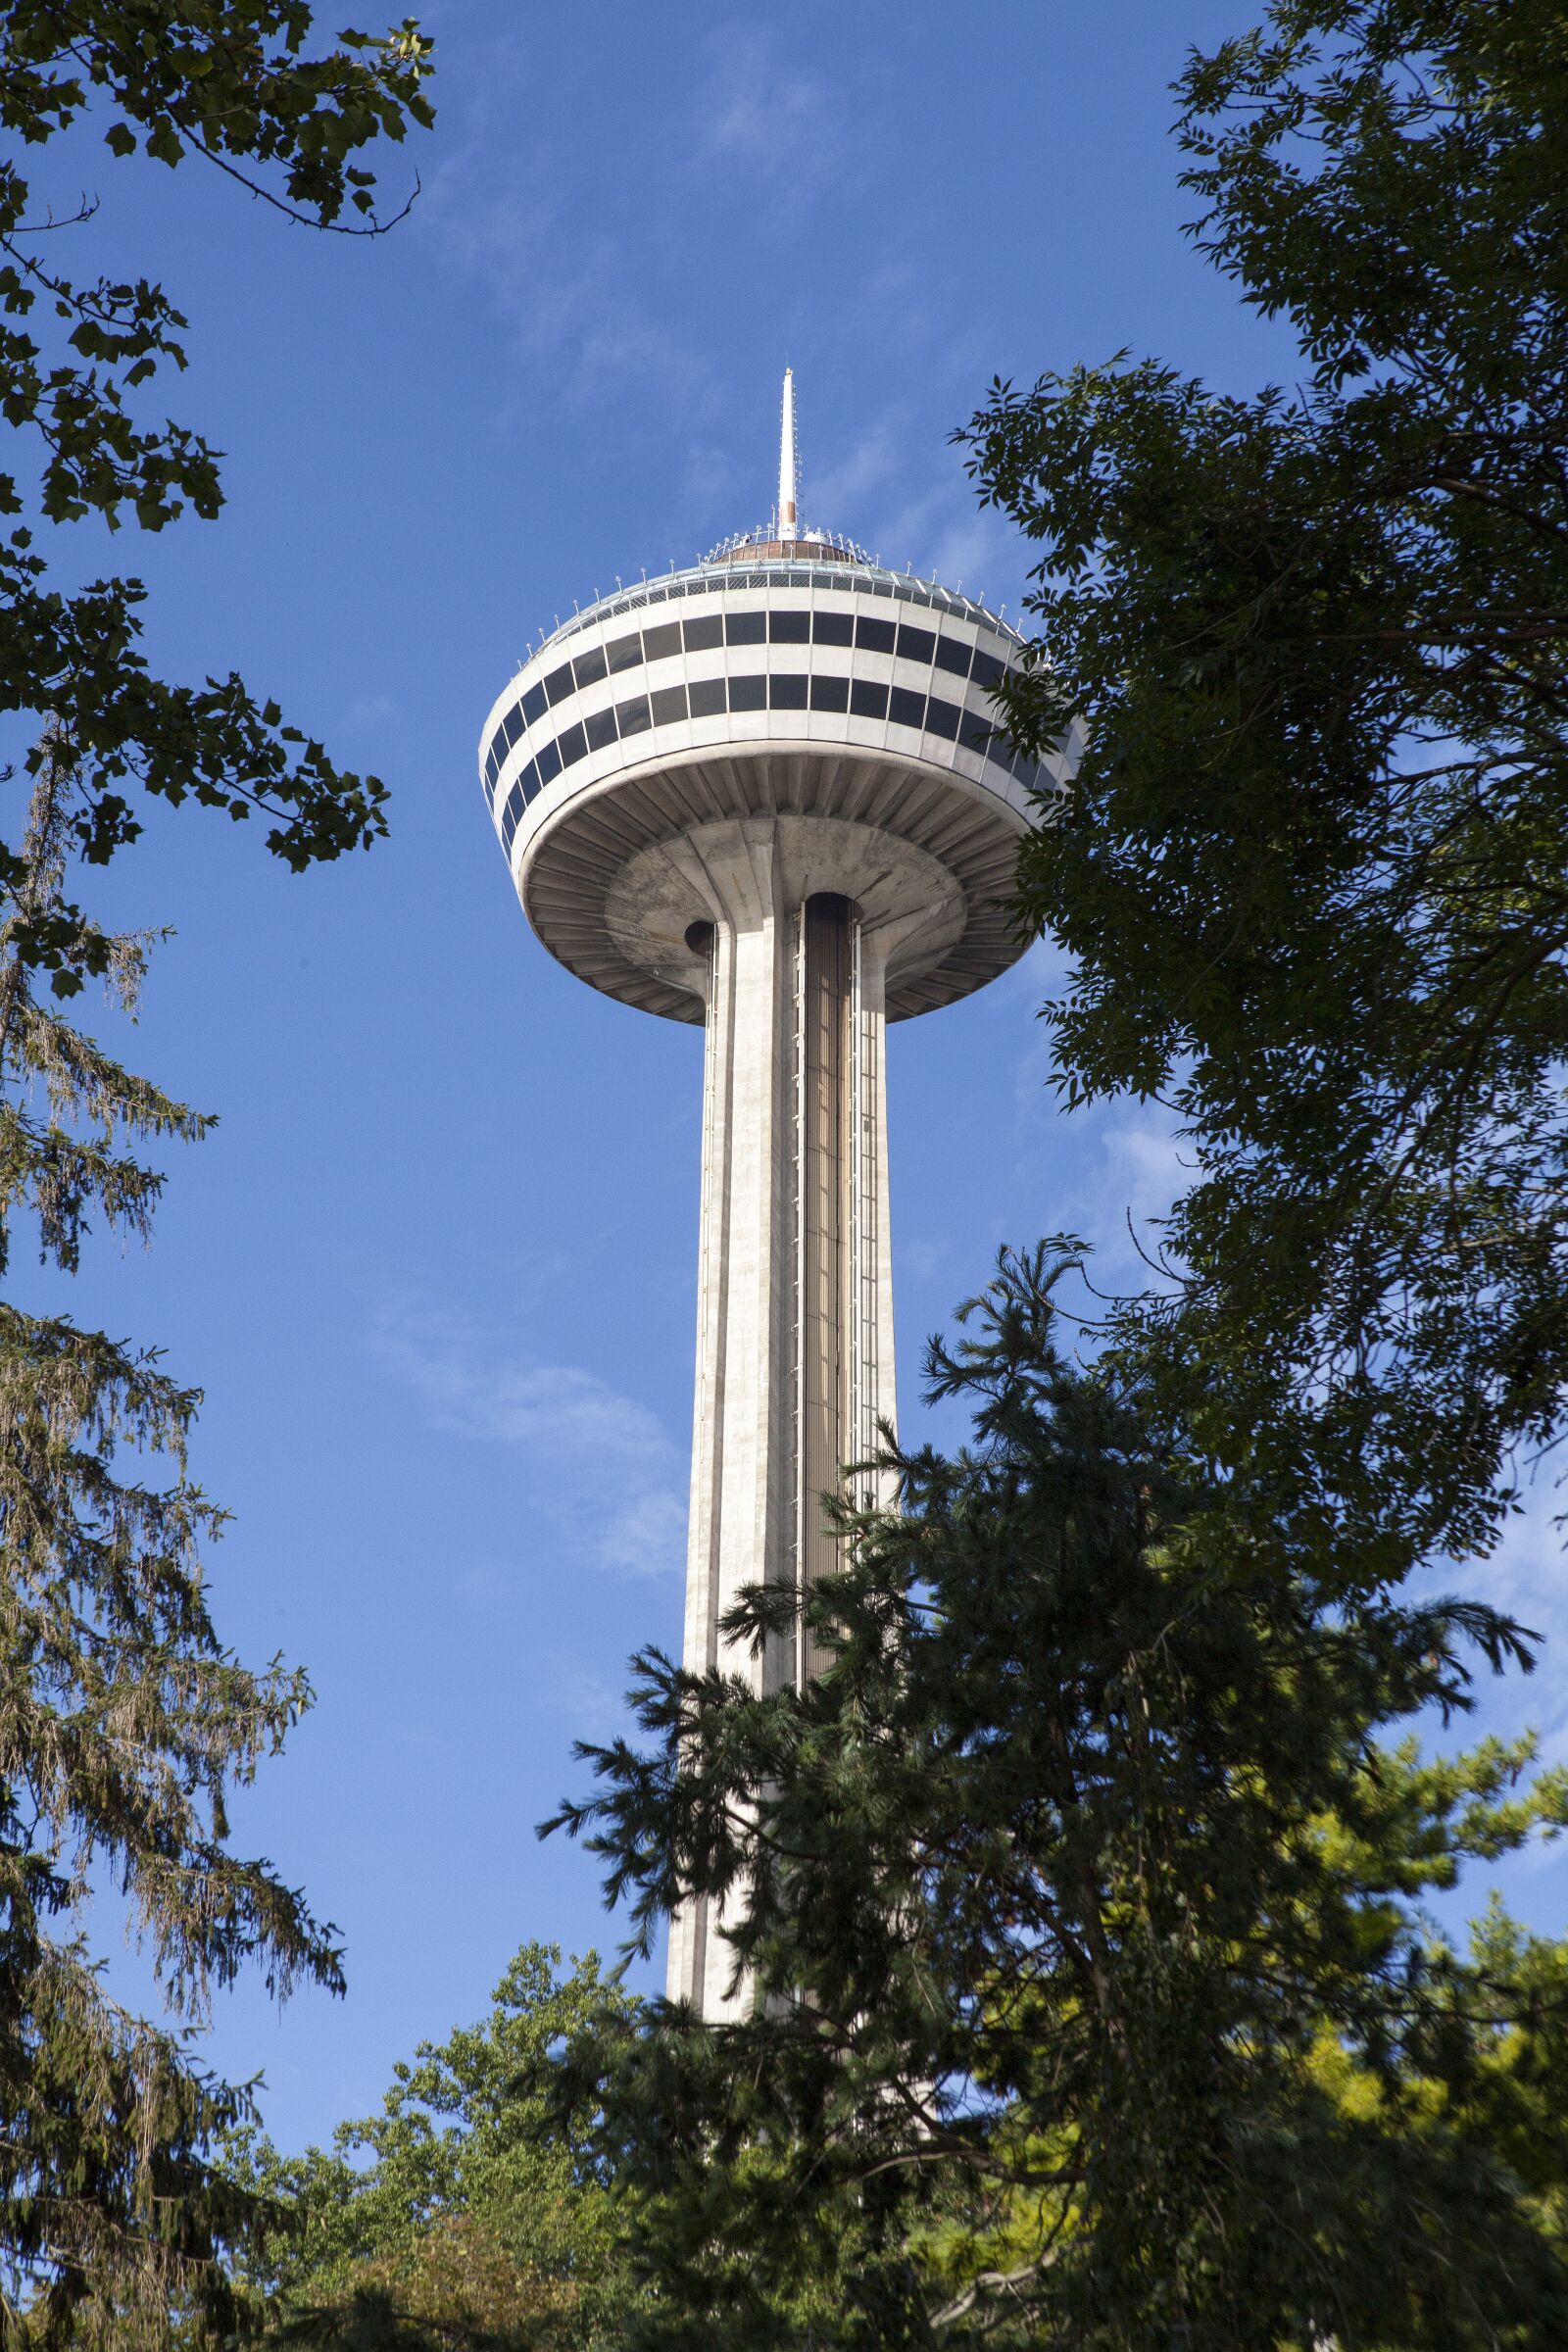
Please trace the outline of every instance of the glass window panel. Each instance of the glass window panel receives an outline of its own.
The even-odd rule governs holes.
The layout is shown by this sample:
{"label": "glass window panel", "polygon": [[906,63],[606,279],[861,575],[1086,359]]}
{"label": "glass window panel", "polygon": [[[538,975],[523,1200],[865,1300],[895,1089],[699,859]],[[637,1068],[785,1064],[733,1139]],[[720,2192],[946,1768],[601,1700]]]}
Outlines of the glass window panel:
{"label": "glass window panel", "polygon": [[612,675],[640,665],[643,658],[640,633],[634,631],[610,643],[606,650],[607,665]]}
{"label": "glass window panel", "polygon": [[900,658],[918,662],[930,662],[935,649],[935,633],[929,630],[900,623],[897,633],[897,652]]}
{"label": "glass window panel", "polygon": [[684,644],[688,652],[712,650],[722,644],[722,615],[710,614],[687,619],[683,625]]}
{"label": "glass window panel", "polygon": [[995,725],[994,716],[981,716],[970,710],[964,711],[961,739],[968,747],[988,756],[992,753]]}
{"label": "glass window panel", "polygon": [[615,709],[622,740],[632,734],[647,730],[651,723],[649,703],[647,697],[637,697],[617,705]]}
{"label": "glass window panel", "polygon": [[598,751],[616,741],[616,723],[613,710],[606,710],[590,715],[585,723],[589,749]]}
{"label": "glass window panel", "polygon": [[961,715],[958,706],[933,696],[928,700],[926,717],[926,730],[951,740],[956,739]]}
{"label": "glass window panel", "polygon": [[760,676],[732,677],[729,682],[729,707],[732,712],[761,710],[766,707],[766,678]]}
{"label": "glass window panel", "polygon": [[491,745],[487,753],[484,765],[484,776],[487,791],[493,796],[501,761],[500,744],[498,739],[492,739]]}
{"label": "glass window panel", "polygon": [[543,716],[547,707],[547,699],[542,684],[535,683],[522,696],[521,709],[525,724],[532,727]]}
{"label": "glass window panel", "polygon": [[987,746],[987,757],[1004,769],[1010,769],[1013,756],[1011,744],[1004,734],[994,734]]}
{"label": "glass window panel", "polygon": [[723,714],[726,708],[724,679],[718,679],[692,682],[689,689],[691,717],[696,718]]}
{"label": "glass window panel", "polygon": [[849,680],[843,677],[814,676],[810,682],[809,707],[814,710],[838,712],[847,711]]}
{"label": "glass window panel", "polygon": [[895,686],[890,692],[889,716],[891,722],[919,729],[923,725],[925,702],[924,695]]}
{"label": "glass window panel", "polygon": [[681,634],[679,623],[667,623],[644,632],[643,639],[645,658],[650,662],[678,654],[681,650]]}
{"label": "glass window panel", "polygon": [[518,779],[525,803],[531,802],[540,789],[542,780],[537,760],[531,760],[522,772]]}
{"label": "glass window panel", "polygon": [[653,723],[657,726],[684,719],[687,715],[686,688],[682,685],[660,690],[651,696]]}
{"label": "glass window panel", "polygon": [[545,678],[544,684],[549,703],[554,707],[571,695],[575,689],[569,661]]}
{"label": "glass window panel", "polygon": [[847,647],[853,643],[853,614],[817,611],[812,616],[812,636],[814,642]]}
{"label": "glass window panel", "polygon": [[768,613],[769,637],[774,642],[804,644],[808,642],[810,615],[807,611],[775,611]]}
{"label": "glass window panel", "polygon": [[564,764],[571,764],[585,756],[587,745],[585,731],[581,723],[568,728],[560,739],[560,750]]}
{"label": "glass window panel", "polygon": [[944,635],[938,637],[935,657],[937,665],[960,678],[968,676],[972,649],[956,639]]}
{"label": "glass window panel", "polygon": [[505,805],[502,823],[504,841],[509,852],[525,803],[519,783],[513,787]]}
{"label": "glass window panel", "polygon": [[603,651],[596,648],[577,656],[573,662],[574,677],[579,690],[598,682],[607,675],[607,666]]}
{"label": "glass window panel", "polygon": [[766,613],[760,612],[728,614],[724,623],[727,642],[732,645],[751,645],[764,642],[766,631]]}
{"label": "glass window panel", "polygon": [[514,711],[508,711],[499,722],[495,738],[502,760],[520,737],[522,729]]}
{"label": "glass window panel", "polygon": [[850,707],[852,713],[879,720],[887,717],[888,690],[886,685],[873,681],[857,679],[852,681]]}
{"label": "glass window panel", "polygon": [[995,686],[1004,674],[1004,662],[978,648],[974,654],[970,675],[976,683],[988,689]]}
{"label": "glass window panel", "polygon": [[891,654],[894,650],[896,641],[896,626],[890,621],[863,615],[856,619],[856,644],[862,649]]}
{"label": "glass window panel", "polygon": [[773,674],[769,681],[769,699],[771,707],[776,709],[803,710],[807,707],[808,681],[804,674]]}
{"label": "glass window panel", "polygon": [[548,785],[561,770],[562,762],[560,748],[556,743],[552,742],[545,745],[538,755],[537,765],[541,785]]}

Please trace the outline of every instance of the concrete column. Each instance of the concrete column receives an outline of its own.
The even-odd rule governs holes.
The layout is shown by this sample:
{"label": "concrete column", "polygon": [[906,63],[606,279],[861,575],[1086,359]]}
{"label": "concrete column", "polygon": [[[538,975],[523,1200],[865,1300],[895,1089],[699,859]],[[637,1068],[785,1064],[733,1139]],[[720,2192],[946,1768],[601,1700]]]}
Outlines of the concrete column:
{"label": "concrete column", "polygon": [[[746,1585],[820,1576],[836,1563],[838,1545],[824,1528],[820,1497],[874,1447],[876,1421],[893,1413],[883,1014],[886,947],[863,929],[849,898],[821,890],[792,904],[774,819],[748,819],[706,831],[701,854],[681,844],[682,865],[712,911],[705,1084],[697,1368],[685,1644],[687,1668],[743,1675],[758,1690],[784,1688],[819,1666],[789,1638],[759,1658],[722,1639],[719,1622]],[[714,2021],[743,2012],[748,1992],[727,1990],[732,1958],[709,1904],[693,1904],[672,1921],[666,1988]]]}

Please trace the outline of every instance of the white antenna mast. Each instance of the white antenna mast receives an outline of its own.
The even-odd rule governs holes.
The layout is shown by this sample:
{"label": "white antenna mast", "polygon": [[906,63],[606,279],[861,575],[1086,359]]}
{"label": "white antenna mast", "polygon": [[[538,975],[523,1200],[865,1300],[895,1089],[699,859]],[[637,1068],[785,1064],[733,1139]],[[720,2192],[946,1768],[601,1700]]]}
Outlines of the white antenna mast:
{"label": "white antenna mast", "polygon": [[790,541],[797,537],[797,503],[798,458],[796,436],[793,368],[786,368],[783,382],[778,504],[780,539]]}

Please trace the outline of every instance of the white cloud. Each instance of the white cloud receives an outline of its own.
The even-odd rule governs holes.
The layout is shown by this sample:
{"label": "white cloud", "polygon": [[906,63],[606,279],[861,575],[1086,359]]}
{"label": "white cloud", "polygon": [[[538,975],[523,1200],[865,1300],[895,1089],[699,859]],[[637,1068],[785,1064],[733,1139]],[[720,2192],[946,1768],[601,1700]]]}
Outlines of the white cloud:
{"label": "white cloud", "polygon": [[718,28],[710,41],[712,69],[697,95],[694,169],[744,173],[766,184],[769,209],[779,216],[794,214],[829,179],[839,177],[848,155],[845,103],[833,86],[789,64],[780,36],[752,23],[736,23]]}
{"label": "white cloud", "polygon": [[[379,1359],[420,1396],[434,1425],[465,1437],[509,1446],[527,1458],[535,1502],[554,1517],[570,1517],[594,1565],[622,1575],[677,1574],[683,1563],[687,1506],[682,1462],[659,1416],[580,1366],[517,1363],[474,1327],[450,1316],[406,1312],[384,1316],[373,1337]],[[482,1570],[470,1572],[470,1593],[481,1600],[492,1584]]]}

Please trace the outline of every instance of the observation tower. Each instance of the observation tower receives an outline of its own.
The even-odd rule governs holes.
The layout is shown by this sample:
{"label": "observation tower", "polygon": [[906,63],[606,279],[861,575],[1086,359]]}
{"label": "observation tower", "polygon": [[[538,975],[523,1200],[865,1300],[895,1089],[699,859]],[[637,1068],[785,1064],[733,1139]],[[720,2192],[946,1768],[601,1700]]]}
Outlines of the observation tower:
{"label": "observation tower", "polygon": [[[814,1665],[794,1634],[757,1660],[722,1640],[719,1621],[747,1584],[808,1581],[835,1562],[818,1498],[869,1453],[895,1407],[884,1047],[885,1024],[941,1007],[986,984],[1022,952],[1004,912],[1021,834],[1067,773],[1067,755],[1039,767],[998,736],[991,692],[1019,649],[1019,637],[974,600],[879,564],[842,537],[798,523],[793,376],[785,372],[777,511],[765,527],[729,540],[698,564],[601,598],[547,637],[492,706],[478,747],[483,789],[526,916],[547,950],[582,980],[649,1013],[706,1026],[696,1386],[684,1645],[690,1669],[720,1667],[767,1689],[799,1683]],[[713,2020],[736,2013],[731,1952],[704,1903],[672,1922],[667,1989]]]}

